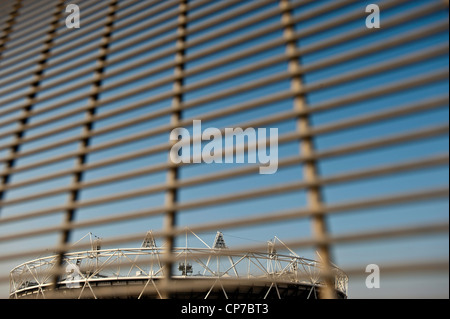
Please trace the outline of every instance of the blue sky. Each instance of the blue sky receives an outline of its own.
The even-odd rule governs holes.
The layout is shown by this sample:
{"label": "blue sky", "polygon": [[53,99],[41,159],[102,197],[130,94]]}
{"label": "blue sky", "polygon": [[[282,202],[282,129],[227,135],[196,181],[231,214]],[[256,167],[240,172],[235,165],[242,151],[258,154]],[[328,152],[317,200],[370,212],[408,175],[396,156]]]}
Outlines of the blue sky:
{"label": "blue sky", "polygon": [[[334,262],[343,268],[372,263],[380,264],[441,258],[448,258],[448,234],[435,236],[337,246],[333,248]],[[327,219],[332,234],[381,229],[448,220],[448,199],[365,210],[333,215]],[[327,186],[323,189],[325,201],[330,204],[434,187],[448,185],[448,166]],[[448,137],[444,136],[325,159],[319,163],[321,176],[327,176],[401,162],[448,152]],[[320,135],[315,140],[316,147],[320,151],[448,123],[448,107],[443,107],[385,121]],[[448,11],[436,12],[386,30],[382,21],[428,4],[433,1],[410,1],[381,12],[381,28],[366,36],[302,56],[300,62],[305,66],[403,34],[407,34],[448,18]],[[305,192],[295,192],[181,212],[177,223],[182,226],[306,207]],[[325,126],[334,122],[446,95],[448,91],[448,81],[440,81],[406,91],[379,96],[324,112],[313,112],[311,122],[314,127]],[[407,66],[307,94],[308,105],[312,108],[323,103],[448,68],[448,54]],[[179,191],[180,203],[302,180],[302,166],[281,168],[275,175],[247,175],[240,178],[191,187]],[[437,45],[448,43],[448,30],[409,43],[309,73],[304,76],[305,85],[320,83],[330,78],[359,70]],[[369,291],[361,279],[350,280],[350,297],[409,296],[414,281],[423,286],[426,293],[448,295],[448,276],[438,275],[383,278],[381,290]],[[229,246],[264,242],[276,235],[283,240],[311,237],[310,222],[307,218],[291,221],[223,231]],[[164,205],[164,193],[80,209],[76,212],[76,222]],[[204,114],[290,89],[287,79],[270,85],[217,100],[183,112],[183,119],[196,119]],[[155,216],[119,223],[74,230],[71,237],[75,242],[89,231],[106,239],[160,229],[162,225],[162,216]],[[165,171],[84,190],[80,194],[80,201],[165,183]],[[202,123],[204,127],[228,127],[292,110],[292,99],[277,102],[222,118]],[[184,94],[184,101],[188,103],[196,99],[287,70],[287,62],[272,65],[249,74]],[[106,74],[124,68],[123,72],[103,82],[107,86],[119,80],[172,61],[173,54],[138,68],[127,69],[128,64],[173,47],[174,43],[169,43],[105,68]],[[167,154],[161,153],[89,171],[82,177],[86,181],[166,162]],[[284,45],[192,76],[184,82],[188,85],[284,53]],[[165,143],[168,133],[88,154],[88,164]],[[108,133],[90,139],[93,146],[168,124],[171,116],[163,116]],[[187,63],[185,67],[188,72],[200,65],[278,38],[283,35],[280,30]],[[343,33],[365,28],[365,19],[358,19],[340,26],[297,41],[298,48],[307,48],[322,41],[329,41]],[[64,204],[67,200],[67,193],[2,208],[1,217]],[[101,129],[122,121],[137,118],[168,107],[172,100],[168,99],[96,122],[93,129]],[[0,225],[0,232],[6,234],[60,224],[63,212],[27,221]],[[296,25],[296,31],[306,30],[356,10],[364,10],[365,6],[376,1],[358,1],[354,3]],[[171,83],[99,107],[96,114],[101,115],[173,89]],[[28,239],[0,244],[0,251],[5,252],[21,249],[52,247],[58,238],[57,233]],[[248,32],[252,32],[279,21],[279,14],[268,20],[188,49],[187,56],[194,55],[203,50]],[[72,177],[65,177],[6,192],[5,200],[69,185]],[[43,167],[13,174],[11,183],[74,167],[74,158]],[[183,167],[180,171],[181,179],[232,169],[244,164],[200,164]],[[173,69],[165,71],[102,93],[99,99],[106,99],[172,75]],[[79,144],[75,142],[54,149],[18,159],[17,167],[76,150]],[[191,41],[274,8],[276,2],[186,38]],[[26,151],[48,143],[80,134],[82,130],[78,127],[24,145],[21,150]],[[80,113],[28,131],[26,137],[84,119],[84,114]],[[57,114],[85,106],[88,99],[81,99],[56,110],[33,117],[29,123],[36,123]],[[166,32],[110,55],[110,60],[133,52],[169,34]],[[91,85],[87,85],[54,99],[36,104],[33,109],[38,109],[91,90]],[[300,154],[297,141],[279,145],[279,159]],[[280,136],[295,130],[295,120],[271,124],[278,128]],[[295,17],[332,1],[317,1],[294,10]],[[89,74],[42,93],[40,97],[66,86],[70,87],[93,76]],[[314,257],[314,250],[309,249],[297,251],[300,256]],[[111,43],[111,50],[131,40],[126,39]],[[1,273],[5,275],[12,264],[0,264]],[[215,232],[202,234],[207,242],[212,242]],[[223,14],[244,4],[239,3],[222,10]],[[61,38],[72,32],[61,28],[58,33]],[[87,56],[75,54],[70,64]],[[94,66],[95,61],[73,71]],[[0,134],[14,126],[0,127]],[[7,155],[6,150],[0,150],[0,159]],[[0,143],[8,143],[10,138],[1,138]],[[175,22],[176,16],[161,25]],[[131,38],[143,36],[146,29]],[[203,19],[188,25],[193,28]],[[56,80],[44,80],[42,86]],[[203,10],[202,5],[190,14]],[[62,65],[48,69],[51,73]],[[113,39],[122,32],[113,32]],[[100,41],[101,34],[91,42]],[[106,15],[106,8],[98,10]],[[140,245],[130,242],[127,246]]]}

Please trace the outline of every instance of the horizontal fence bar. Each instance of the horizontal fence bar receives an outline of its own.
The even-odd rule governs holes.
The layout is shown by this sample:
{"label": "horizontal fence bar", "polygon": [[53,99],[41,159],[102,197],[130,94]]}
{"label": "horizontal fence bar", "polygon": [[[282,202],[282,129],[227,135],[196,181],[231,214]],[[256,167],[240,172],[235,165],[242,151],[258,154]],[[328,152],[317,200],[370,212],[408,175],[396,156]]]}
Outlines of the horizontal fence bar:
{"label": "horizontal fence bar", "polygon": [[[448,272],[449,266],[449,261],[445,260],[435,259],[436,260],[418,261],[413,261],[406,263],[384,264],[380,266],[380,270],[382,271],[383,275],[396,276],[404,274],[408,275],[411,273],[423,273]],[[362,265],[360,266],[353,266],[350,268],[346,269],[345,273],[353,277],[360,276],[367,277],[367,272],[365,272],[367,265]]]}
{"label": "horizontal fence bar", "polygon": [[[180,204],[173,207],[158,207],[150,210],[134,212],[130,212],[125,215],[121,214],[112,217],[96,220],[93,224],[103,224],[107,222],[115,222],[162,214],[163,213],[175,209],[178,211],[207,207],[213,205],[224,204],[232,202],[253,199],[265,196],[274,196],[278,194],[283,193],[301,190],[314,186],[323,186],[331,184],[342,183],[384,175],[395,174],[416,169],[437,166],[448,165],[448,154],[440,156],[408,162],[352,172],[337,175],[319,179],[313,182],[294,182],[260,189],[214,197]],[[33,211],[3,218],[1,219],[2,224],[25,219],[39,217],[53,214],[70,209],[76,209],[94,206],[151,194],[166,191],[170,189],[183,187],[183,185],[189,183],[189,181],[179,181],[173,185],[165,184],[157,185],[133,191],[101,197],[89,200]]]}
{"label": "horizontal fence bar", "polygon": [[[397,25],[406,19],[413,19],[423,15],[431,13],[439,9],[439,7],[434,4],[425,8],[421,8],[421,10],[416,10],[410,13],[406,14],[402,17],[395,17],[398,19],[391,19],[384,22],[385,28],[392,24]],[[194,57],[196,59],[211,53],[219,51],[221,49],[229,47],[231,45],[235,45],[236,40],[232,40],[225,43],[215,47],[207,49],[195,54],[189,58],[189,55],[186,59],[185,62],[191,61]],[[40,114],[44,112],[49,111],[56,108],[61,106],[60,104],[56,104],[44,109],[43,108],[36,112],[32,113],[32,115]],[[305,35],[313,32],[318,28],[313,26],[312,30],[306,32],[300,32],[295,35],[294,39],[300,39]],[[368,33],[367,28],[364,28],[355,35],[351,35],[354,37],[359,37],[363,34]],[[310,53],[317,49],[324,49],[316,44],[314,44],[315,49],[311,50],[304,50],[302,54]],[[175,48],[169,52],[163,52],[157,56],[165,57],[168,54],[172,54],[175,52]],[[147,63],[156,59],[143,59],[141,63]],[[284,44],[284,39],[276,39],[279,43],[278,45]],[[255,34],[252,33],[247,39],[251,39],[255,37]],[[321,42],[327,46],[328,46],[328,41]],[[344,37],[344,41],[348,41],[348,38]],[[85,63],[89,61],[83,60],[82,62]],[[67,69],[70,70],[73,68],[73,66]],[[80,98],[84,98],[84,95],[81,95]],[[0,123],[0,127],[5,124]],[[132,52],[137,54],[135,50]],[[20,118],[15,119],[19,120]],[[240,43],[241,41],[237,42]]]}
{"label": "horizontal fence bar", "polygon": [[[384,28],[389,28],[430,13],[426,10],[417,10],[412,13],[403,14],[394,18],[387,19],[383,21]],[[319,45],[315,44],[311,46],[311,49],[321,49],[320,43],[329,46],[336,45],[336,39],[340,39],[347,41],[361,36],[365,34],[370,34],[367,28],[364,28],[355,32],[351,32],[330,40],[320,42]],[[69,65],[61,69],[56,73],[49,71],[48,76],[44,74],[44,78],[57,75],[65,71],[73,71],[74,68],[95,59],[97,57],[90,58],[82,60],[73,65]],[[111,73],[106,72],[106,76],[110,76],[122,72],[131,68],[137,67],[155,59],[144,58],[137,62],[136,66],[132,66],[128,65],[124,68],[115,70]],[[275,39],[259,47],[266,48],[271,48],[284,43],[284,39]],[[77,78],[74,76],[81,76],[90,73],[91,69],[76,73],[71,72],[72,76],[66,79]],[[312,51],[310,50],[301,50],[302,52],[309,53]],[[191,60],[188,56],[186,61]],[[54,86],[45,86],[49,88]],[[432,8],[430,9],[436,10],[436,8]],[[260,52],[259,49],[256,53]],[[171,64],[168,68],[172,67]],[[245,51],[243,52],[239,54],[243,54]],[[296,38],[298,38],[298,34]],[[161,56],[167,55],[165,54]],[[0,83],[2,83],[1,79]]]}
{"label": "horizontal fence bar", "polygon": [[[418,39],[415,34],[411,34],[411,36],[403,35],[389,41],[378,44],[349,53],[342,54],[336,57],[317,62],[310,66],[304,67],[304,72],[316,71],[363,55],[377,52],[392,46],[399,45]],[[294,56],[299,57],[302,53],[298,51],[288,56],[283,54],[279,56],[256,63],[247,67],[232,71],[214,78],[208,79],[200,84],[211,85],[227,79],[235,77],[278,63],[283,62]],[[86,124],[87,119],[70,124],[36,135],[14,142],[16,143],[23,143],[44,137]],[[71,112],[60,114],[56,116],[48,118],[42,121],[27,125],[24,129],[29,129],[33,128],[62,119],[78,111],[76,110]],[[120,114],[116,109],[115,111],[95,117],[90,120],[94,121],[104,119],[110,116]],[[62,92],[58,92],[58,94],[67,93],[76,88],[88,85],[91,81],[87,81],[75,86],[71,86]],[[117,83],[112,86],[104,86],[104,91],[127,83],[126,79]],[[447,24],[441,23],[435,31],[442,31],[447,28]],[[161,83],[172,83],[177,77],[168,77]],[[198,70],[186,72],[185,76],[196,74]],[[425,30],[420,35],[425,36],[430,35],[429,30]],[[0,138],[14,132],[14,130],[0,135]],[[12,146],[10,143],[0,147],[7,148]],[[140,117],[138,121],[143,121],[148,117]],[[129,121],[133,124],[140,123],[135,121]],[[93,136],[96,136],[95,132],[92,132]],[[163,112],[163,115],[170,114]],[[173,66],[174,62],[169,64]]]}
{"label": "horizontal fence bar", "polygon": [[[412,106],[404,106],[373,114],[358,117],[336,123],[322,127],[317,127],[314,131],[314,135],[328,133],[350,128],[388,119],[411,114],[412,113],[424,111],[443,106],[448,104],[449,100],[448,96],[445,97],[413,104]],[[110,183],[144,175],[144,174],[153,173],[164,169],[168,169],[174,165],[168,163],[164,165],[156,165],[156,167],[151,167],[135,171],[135,172],[110,176],[106,178],[59,188],[14,199],[0,201],[0,207],[13,204],[63,193],[70,191],[78,190]],[[302,113],[300,112],[291,111],[291,112],[282,113],[276,116],[269,116],[266,121],[271,124],[276,122],[294,118]],[[264,126],[265,119],[257,121],[256,125],[248,124],[242,126],[246,127]],[[255,172],[259,166],[255,166],[250,172]],[[8,189],[10,189],[15,186],[10,183]],[[0,192],[6,188],[0,186]],[[233,147],[237,149],[242,149],[242,147]],[[224,154],[228,151],[225,149]]]}
{"label": "horizontal fence bar", "polygon": [[[384,147],[401,143],[406,143],[420,139],[434,137],[448,133],[448,125],[435,128],[427,129],[385,138],[377,139],[354,144],[327,150],[318,153],[310,159],[318,159],[348,154],[354,152],[363,151],[375,148]],[[151,154],[152,148],[150,149],[106,160],[82,165],[75,168],[54,173],[50,173],[40,177],[6,185],[2,187],[0,185],[0,191],[25,186],[76,173],[78,172],[91,170],[96,168],[114,164]],[[153,173],[165,170],[177,164],[161,164],[152,167],[118,176],[133,176],[136,174]],[[289,134],[282,139],[280,144],[289,142],[297,139],[297,136],[293,136]],[[181,162],[179,166],[184,165]],[[115,178],[111,177],[112,181]]]}
{"label": "horizontal fence bar", "polygon": [[[348,82],[395,68],[399,68],[423,60],[448,53],[448,45],[442,45],[435,48],[429,49],[387,62],[378,64],[361,70],[348,72],[347,74],[341,75],[322,81],[305,86],[299,94],[312,92]],[[211,102],[215,100],[234,95],[250,90],[275,83],[279,81],[288,79],[293,74],[287,73],[280,73],[237,87],[221,91],[189,102],[183,103],[182,109],[190,108]],[[152,136],[154,133],[143,132],[132,136],[84,149],[85,154],[141,139]],[[66,140],[49,144],[26,151],[13,154],[6,157],[0,158],[0,162],[4,162],[35,154],[50,149],[67,144]],[[137,103],[142,104],[154,103],[172,97],[176,92],[170,91]],[[101,100],[97,105],[103,105],[117,101],[117,97],[111,97],[113,98]],[[132,93],[128,91],[120,97],[123,98],[130,96]],[[185,93],[191,90],[187,88],[178,93]],[[86,138],[87,136],[80,135],[77,139]],[[75,138],[69,138],[68,143],[73,142]],[[168,131],[174,127],[169,127],[164,131]],[[141,88],[135,91],[141,92]]]}
{"label": "horizontal fence bar", "polygon": [[[416,202],[434,199],[445,198],[449,196],[447,187],[433,190],[427,191],[420,191],[397,194],[393,196],[386,196],[334,204],[332,204],[325,209],[318,210],[302,209],[293,209],[262,214],[255,216],[248,217],[203,224],[196,224],[188,226],[193,232],[203,232],[212,230],[234,228],[259,225],[274,222],[279,222],[302,218],[310,217],[314,214],[322,213],[331,214],[384,206],[395,205],[411,202]],[[60,225],[42,228],[20,233],[9,234],[0,236],[0,242],[4,242],[33,236],[37,236],[64,230],[71,230],[89,227],[110,222],[117,222],[117,220],[105,218],[80,222],[76,222],[66,225]],[[181,235],[185,228],[179,228],[172,233],[160,236],[177,236]],[[139,212],[138,218],[148,216],[144,213]],[[297,159],[290,159],[296,163],[302,162]],[[139,237],[131,237],[135,240],[139,240],[141,236]],[[133,241],[133,239],[127,240],[124,241]],[[156,238],[159,232],[156,232]],[[192,182],[188,181],[187,185]]]}
{"label": "horizontal fence bar", "polygon": [[[349,96],[339,99],[334,99],[320,104],[310,108],[302,114],[309,114],[313,112],[325,111],[342,105],[351,105],[349,104],[360,102],[368,98],[372,98],[382,94],[388,94],[436,81],[442,80],[448,78],[448,72],[442,71],[443,72],[433,73],[419,78],[406,81],[398,84],[383,86],[374,90],[369,90],[356,95]],[[5,174],[9,174],[23,171],[64,160],[80,154],[77,153],[73,155],[66,154],[42,161],[33,163],[28,165],[14,168],[0,172],[0,175]],[[161,145],[145,151],[141,151],[128,157],[122,157],[104,162],[96,163],[99,164],[108,165],[108,163],[117,163],[124,160],[152,154],[161,150],[168,150],[168,145]],[[272,102],[267,97],[254,103],[249,103],[238,105],[234,108],[235,110],[239,109],[241,110],[246,109],[250,106],[264,105],[264,102]],[[285,96],[282,92],[280,100],[288,97],[292,93],[287,92]],[[191,125],[193,121],[185,123],[187,125]],[[199,120],[205,120],[205,117],[200,117]],[[278,102],[278,99],[273,100]]]}
{"label": "horizontal fence bar", "polygon": [[[20,32],[15,33],[18,38],[20,39],[15,46],[20,46],[17,49],[11,50],[11,54],[14,54],[11,59],[6,65],[15,64],[25,60],[29,57],[30,53],[25,49],[30,45],[28,44],[23,46],[22,44],[24,43],[27,37],[23,37],[21,33],[30,33],[30,30],[27,28]],[[37,28],[40,26],[32,22],[34,21],[29,21],[30,25],[31,24],[29,28]],[[99,5],[96,9],[104,7],[106,2],[104,2],[99,4]],[[85,18],[85,12],[83,12],[83,27],[85,22],[84,16]],[[83,34],[85,31],[84,27],[83,29],[80,29],[80,33]],[[48,20],[48,16],[47,19],[42,19],[43,24]],[[25,56],[21,58],[21,54],[28,52]],[[6,58],[2,60],[8,61],[10,59]],[[41,15],[37,15],[35,16],[41,18]],[[36,36],[33,33],[29,36]],[[75,34],[72,38],[76,38]],[[69,30],[68,29],[64,27],[65,30]],[[95,0],[91,1],[95,3]],[[91,28],[85,28],[89,30]],[[59,34],[56,36],[59,37]],[[82,10],[82,8],[79,9]],[[51,51],[54,52],[54,50]]]}

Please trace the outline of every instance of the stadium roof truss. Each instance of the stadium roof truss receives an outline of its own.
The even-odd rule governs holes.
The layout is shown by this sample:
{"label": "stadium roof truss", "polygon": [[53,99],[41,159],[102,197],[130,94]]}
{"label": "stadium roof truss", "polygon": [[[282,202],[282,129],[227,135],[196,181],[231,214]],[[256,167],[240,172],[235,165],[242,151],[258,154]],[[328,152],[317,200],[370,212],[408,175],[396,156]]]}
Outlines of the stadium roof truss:
{"label": "stadium roof truss", "polygon": [[[197,286],[205,299],[209,298],[212,291],[216,289],[223,293],[222,298],[229,299],[228,283],[250,286],[264,281],[264,292],[259,294],[265,299],[272,293],[277,298],[283,298],[279,288],[279,284],[299,284],[309,288],[307,298],[317,298],[317,291],[323,284],[323,268],[320,262],[298,256],[276,237],[268,243],[267,252],[238,251],[227,248],[222,233],[218,232],[212,246],[207,245],[199,236],[191,232],[205,246],[197,248],[188,247],[187,238],[185,247],[175,248],[172,254],[180,272],[172,277],[176,280],[188,280],[192,289]],[[85,298],[102,298],[102,293],[96,288],[104,286],[114,287],[117,293],[130,296],[129,286],[136,282],[140,284],[133,286],[134,292],[130,295],[141,298],[150,293],[156,298],[162,298],[158,286],[158,281],[164,277],[164,245],[156,246],[152,233],[148,232],[140,248],[126,248],[100,249],[99,240],[91,240],[92,245],[90,250],[67,253],[64,259],[65,272],[57,286],[63,296],[70,291],[70,297]],[[52,279],[56,268],[57,254],[51,256],[38,258],[19,265],[10,272],[10,298],[28,297],[37,298],[46,298],[51,291]],[[347,296],[348,278],[339,268],[334,266],[335,290]],[[289,253],[287,254],[277,253],[280,249]],[[125,291],[120,287],[128,287]]]}

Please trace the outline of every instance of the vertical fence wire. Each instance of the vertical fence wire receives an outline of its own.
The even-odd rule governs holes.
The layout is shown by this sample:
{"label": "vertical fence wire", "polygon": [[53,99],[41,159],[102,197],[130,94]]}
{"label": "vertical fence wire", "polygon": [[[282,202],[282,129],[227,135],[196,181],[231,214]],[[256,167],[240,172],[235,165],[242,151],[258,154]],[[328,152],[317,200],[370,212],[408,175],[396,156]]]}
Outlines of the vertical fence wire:
{"label": "vertical fence wire", "polygon": [[[4,34],[0,40],[0,59],[2,58],[2,54],[5,49],[17,17],[19,15],[19,11],[22,6],[22,0],[16,0],[9,15],[6,25],[3,31]],[[9,155],[12,157],[19,151],[20,144],[20,140],[23,136],[23,126],[26,124],[27,120],[25,119],[20,121],[19,126],[19,130],[15,133],[13,146],[10,149]],[[0,185],[5,186],[8,184],[10,177],[9,173],[2,176]],[[12,169],[16,160],[12,159],[7,161],[5,167],[7,169]],[[5,191],[0,191],[0,201],[4,199]],[[26,108],[24,108],[24,114],[27,114]],[[1,212],[1,206],[0,208],[0,214]]]}
{"label": "vertical fence wire", "polygon": [[[312,216],[311,221],[312,234],[317,243],[317,249],[318,257],[323,263],[325,274],[330,274],[331,268],[331,257],[330,248],[326,240],[328,235],[328,229],[325,215],[323,213],[323,195],[320,186],[311,186],[306,190],[308,206],[311,210],[317,212]],[[293,74],[291,81],[291,89],[295,92],[304,92],[304,85],[301,75],[300,77],[301,66],[299,61],[302,57],[296,57],[297,45],[294,39],[295,29],[292,17],[292,13],[289,8],[290,0],[280,0],[279,4],[282,11],[281,19],[284,27],[283,34],[286,44],[286,54],[288,58],[288,68],[290,73]],[[305,137],[300,139],[299,144],[300,154],[308,158],[313,158],[315,148],[313,137],[305,135],[312,128],[309,118],[307,100],[305,94],[299,94],[294,96],[293,103],[293,110],[305,115],[300,115],[296,121],[297,132]],[[318,167],[316,161],[313,159],[305,162],[303,166],[303,177],[305,182],[312,184],[319,179]],[[334,288],[333,290],[334,280],[332,276],[327,275],[325,277],[326,286],[321,292],[324,298],[335,298]]]}
{"label": "vertical fence wire", "polygon": [[[109,6],[102,38],[98,57],[96,70],[94,72],[93,82],[90,89],[92,93],[87,102],[89,107],[85,114],[86,122],[83,126],[81,132],[82,136],[89,135],[93,128],[94,123],[93,119],[96,113],[96,107],[99,100],[99,92],[101,88],[105,65],[106,61],[117,8],[118,4],[118,0],[111,0]],[[76,159],[75,166],[76,170],[72,177],[72,183],[73,189],[69,194],[68,201],[68,205],[72,206],[78,201],[81,190],[77,187],[83,180],[83,171],[79,169],[87,163],[87,156],[84,151],[90,144],[90,137],[81,139],[79,143],[79,149],[81,153]],[[63,224],[64,230],[61,232],[60,245],[65,245],[70,241],[71,225],[75,218],[76,209],[70,208],[65,212]],[[56,263],[60,267],[64,257],[65,251],[59,251]],[[60,276],[54,276],[53,284],[55,287],[60,279]]]}
{"label": "vertical fence wire", "polygon": [[[185,49],[184,49],[186,38],[185,34],[187,27],[187,0],[180,0],[179,7],[177,35],[178,34],[176,42],[177,51],[175,55],[175,62],[174,73],[175,79],[173,86],[173,91],[172,106],[173,112],[170,119],[170,123],[174,128],[178,127],[182,119],[181,106],[183,102],[183,95],[182,91],[184,83],[184,65]],[[165,203],[167,210],[164,219],[164,229],[169,235],[165,238],[167,244],[165,253],[167,260],[171,260],[175,242],[175,236],[171,234],[177,223],[177,210],[175,209],[178,199],[178,189],[175,185],[179,177],[179,171],[178,167],[174,166],[168,169],[166,182],[170,189],[166,192]],[[172,275],[173,262],[167,261],[164,267],[164,279],[162,283],[161,296],[166,299],[170,297],[169,289]],[[172,160],[169,153],[169,162],[172,162]]]}

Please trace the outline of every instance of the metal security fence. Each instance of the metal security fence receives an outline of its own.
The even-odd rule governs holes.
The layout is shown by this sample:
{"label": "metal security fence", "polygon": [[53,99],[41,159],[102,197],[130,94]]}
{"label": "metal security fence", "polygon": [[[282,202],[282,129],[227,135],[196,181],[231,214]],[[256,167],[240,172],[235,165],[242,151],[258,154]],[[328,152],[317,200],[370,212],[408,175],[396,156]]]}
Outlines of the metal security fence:
{"label": "metal security fence", "polygon": [[[187,238],[186,228],[207,235],[220,230],[229,233],[239,251],[267,251],[267,239],[277,235],[292,249],[300,249],[322,263],[322,297],[335,298],[333,270],[336,264],[350,276],[350,295],[352,275],[365,276],[366,264],[380,264],[382,275],[404,276],[412,282],[420,276],[439,275],[440,286],[421,291],[423,296],[446,296],[440,287],[448,287],[448,41],[448,1],[372,1],[380,8],[380,29],[366,26],[368,1],[259,0],[255,1],[168,0],[164,1],[106,0],[3,0],[0,5],[0,282],[8,286],[12,268],[29,260],[44,260],[53,255],[51,267],[45,266],[45,289],[57,293],[69,255],[92,248],[90,243],[75,243],[87,230],[103,236],[102,246],[111,248],[140,242],[150,228],[155,239],[165,242],[160,253],[162,279],[148,286],[164,298],[170,298],[176,271],[179,241]],[[251,140],[220,151],[235,153],[235,163],[174,163],[168,156],[175,142],[168,138],[173,129],[183,127],[192,133],[189,141],[194,145],[199,139],[192,126],[197,121],[224,134],[228,128],[278,128],[278,171],[271,175],[259,174],[260,165],[237,160],[240,150],[249,158]],[[69,28],[66,23],[72,13],[65,10],[70,3],[79,5],[80,28]],[[364,288],[356,287],[353,297],[364,296]],[[248,245],[238,243],[245,237],[258,241]],[[120,293],[120,289],[103,293],[107,297]],[[407,283],[399,296],[408,296]],[[197,282],[208,291],[211,283]],[[195,252],[186,256],[198,262]],[[217,256],[231,254],[214,250]],[[182,289],[192,289],[191,281]],[[222,284],[237,285],[237,280]]]}

